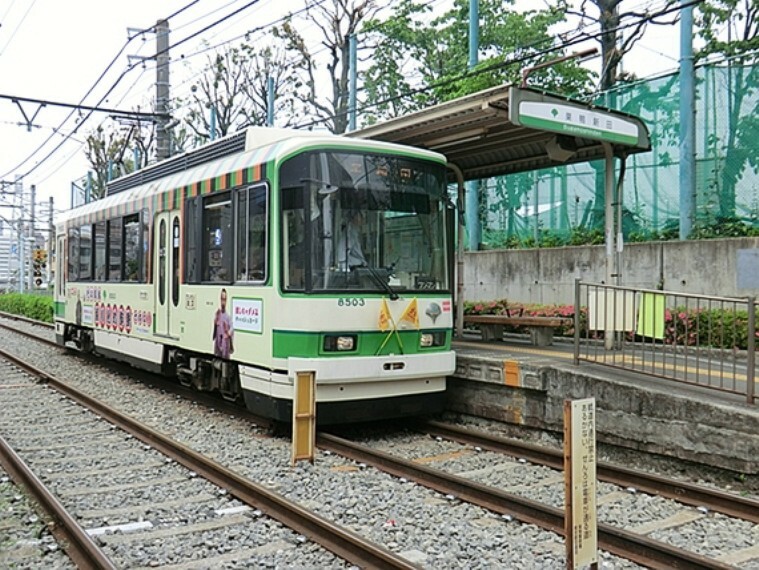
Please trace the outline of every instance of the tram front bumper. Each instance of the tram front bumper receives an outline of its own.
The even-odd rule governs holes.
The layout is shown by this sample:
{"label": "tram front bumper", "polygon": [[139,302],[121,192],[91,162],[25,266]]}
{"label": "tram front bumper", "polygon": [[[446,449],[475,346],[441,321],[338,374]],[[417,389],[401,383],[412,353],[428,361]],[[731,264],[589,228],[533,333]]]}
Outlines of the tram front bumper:
{"label": "tram front bumper", "polygon": [[291,380],[300,372],[315,372],[317,384],[385,382],[438,378],[444,378],[455,371],[455,351],[407,355],[395,355],[325,358],[302,358],[294,357],[288,358],[288,376]]}

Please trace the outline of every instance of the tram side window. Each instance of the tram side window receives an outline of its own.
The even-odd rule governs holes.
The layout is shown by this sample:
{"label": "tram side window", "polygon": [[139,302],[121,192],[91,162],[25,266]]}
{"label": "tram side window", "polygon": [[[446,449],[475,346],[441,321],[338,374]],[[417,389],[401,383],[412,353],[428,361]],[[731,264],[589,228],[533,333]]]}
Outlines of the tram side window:
{"label": "tram side window", "polygon": [[141,255],[142,251],[141,244],[141,226],[139,214],[134,214],[123,218],[124,229],[124,281],[135,282],[141,281]]}
{"label": "tram side window", "polygon": [[79,227],[75,228],[69,228],[68,233],[68,281],[78,281],[79,279],[80,256],[79,233]]}
{"label": "tram side window", "polygon": [[233,231],[232,203],[230,192],[220,194],[205,198],[203,205],[202,263],[202,280],[208,282],[228,282],[232,281]]}
{"label": "tram side window", "polygon": [[106,222],[102,221],[95,224],[94,229],[94,281],[106,281],[107,271],[106,265],[107,257],[107,245]]}
{"label": "tram side window", "polygon": [[78,279],[81,281],[88,281],[92,279],[92,225],[84,225],[80,227],[79,248],[80,253],[79,258],[79,274]]}
{"label": "tram side window", "polygon": [[237,279],[241,281],[265,281],[267,274],[266,230],[267,224],[267,190],[265,184],[244,189],[238,192],[237,213]]}
{"label": "tram side window", "polygon": [[108,280],[113,281],[121,281],[122,277],[121,267],[122,255],[122,218],[118,218],[108,221]]}

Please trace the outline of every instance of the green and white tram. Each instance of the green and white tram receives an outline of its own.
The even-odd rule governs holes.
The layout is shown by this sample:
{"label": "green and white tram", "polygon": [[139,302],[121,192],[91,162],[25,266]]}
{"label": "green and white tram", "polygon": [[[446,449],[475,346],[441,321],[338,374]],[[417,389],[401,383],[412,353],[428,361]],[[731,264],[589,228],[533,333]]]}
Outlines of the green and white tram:
{"label": "green and white tram", "polygon": [[447,376],[454,371],[455,358],[451,348],[453,317],[451,290],[453,218],[446,192],[446,163],[443,156],[420,149],[316,133],[275,129],[251,128],[112,182],[105,198],[69,211],[58,223],[55,319],[57,341],[169,375],[200,390],[217,390],[230,399],[242,399],[251,411],[281,421],[291,421],[294,377],[300,372],[315,372],[318,422],[329,423],[433,413],[443,409]]}

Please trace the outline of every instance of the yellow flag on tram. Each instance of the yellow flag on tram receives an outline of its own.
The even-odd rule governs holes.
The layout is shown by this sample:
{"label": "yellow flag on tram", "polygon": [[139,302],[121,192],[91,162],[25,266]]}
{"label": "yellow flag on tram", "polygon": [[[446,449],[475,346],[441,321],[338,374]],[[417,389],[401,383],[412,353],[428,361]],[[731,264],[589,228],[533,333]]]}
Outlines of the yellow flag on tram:
{"label": "yellow flag on tram", "polygon": [[391,317],[389,309],[385,298],[383,297],[380,311],[378,324],[381,331],[386,332],[390,327]]}
{"label": "yellow flag on tram", "polygon": [[419,324],[418,305],[417,300],[415,297],[409,304],[404,311],[401,317],[400,316],[400,321],[407,321],[419,329]]}

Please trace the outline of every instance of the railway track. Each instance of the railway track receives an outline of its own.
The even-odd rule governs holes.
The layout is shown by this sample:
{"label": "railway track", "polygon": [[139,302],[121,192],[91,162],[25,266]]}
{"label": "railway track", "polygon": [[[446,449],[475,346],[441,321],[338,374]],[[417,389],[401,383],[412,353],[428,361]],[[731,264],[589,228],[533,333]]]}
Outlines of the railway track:
{"label": "railway track", "polygon": [[[362,464],[373,465],[404,480],[414,480],[457,500],[469,501],[495,512],[510,516],[525,522],[531,522],[558,534],[563,534],[563,516],[560,509],[513,494],[500,492],[492,488],[440,470],[420,465],[419,460],[398,458],[328,434],[320,434],[318,442],[320,447],[330,453],[344,455]],[[598,471],[600,480],[612,481],[627,488],[673,497],[684,503],[709,511],[722,512],[743,518],[756,524],[756,502],[748,500],[733,501],[732,494],[713,492],[698,486],[679,483],[601,464]],[[730,568],[729,562],[723,562],[673,547],[644,535],[606,525],[599,525],[599,547],[649,567]],[[541,448],[495,437],[485,437],[478,432],[430,421],[419,428],[435,437],[463,443],[479,450],[491,450],[499,454],[508,453],[531,461],[539,461],[557,468],[561,455]],[[227,413],[245,416],[245,411],[215,400],[210,405]],[[750,553],[731,559],[739,561],[751,560]],[[204,402],[203,395],[194,393],[193,398]]]}
{"label": "railway track", "polygon": [[60,546],[60,535],[56,533],[57,528],[35,501],[23,488],[15,484],[5,469],[6,464],[2,459],[2,451],[0,451],[0,504],[0,568],[55,568],[59,570],[72,570],[76,567]]}
{"label": "railway track", "polygon": [[[597,479],[623,488],[648,493],[675,500],[682,503],[759,524],[759,501],[731,493],[647,473],[604,462],[597,462]],[[429,421],[418,426],[421,431],[431,436],[444,438],[476,448],[489,450],[502,454],[525,459],[532,463],[546,466],[563,471],[563,451],[507,438],[499,437],[477,430],[469,429],[437,421]]]}
{"label": "railway track", "polygon": [[[451,497],[469,502],[527,523],[534,524],[563,536],[564,532],[564,514],[562,509],[478,483],[470,479],[452,474],[330,434],[320,433],[317,437],[317,445],[321,448],[375,467],[401,478],[411,480]],[[631,532],[605,524],[598,524],[598,542],[599,548],[650,568],[696,568],[711,569],[720,568],[729,569],[731,565],[651,539],[644,535]]]}
{"label": "railway track", "polygon": [[[29,465],[24,481],[37,497],[47,496],[43,503],[59,527],[65,528],[67,550],[78,567],[135,567],[157,565],[155,543],[168,537],[175,542],[182,535],[181,544],[197,545],[199,538],[216,533],[219,541],[228,541],[229,534],[245,533],[248,538],[257,537],[260,543],[232,555],[216,554],[205,561],[210,565],[249,560],[253,563],[297,547],[303,535],[350,564],[375,568],[414,568],[412,563],[264,488],[200,454],[8,354],[0,350],[0,357],[7,363],[0,398],[5,413],[0,424],[5,440],[3,459],[15,473]],[[163,523],[156,525],[143,516],[136,521],[112,524],[110,519],[128,519],[148,513],[164,521],[177,520],[185,524]],[[322,563],[335,567],[345,565],[325,553]],[[156,494],[172,498],[156,506],[153,498]],[[269,516],[288,528],[274,530]],[[143,558],[131,559],[129,552],[147,552]],[[202,538],[202,544],[213,544],[215,539]],[[145,489],[150,489],[150,499],[145,500]]]}

